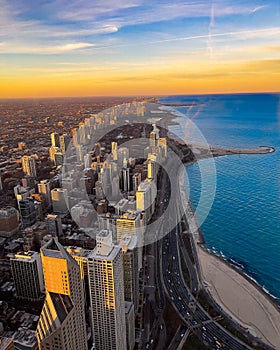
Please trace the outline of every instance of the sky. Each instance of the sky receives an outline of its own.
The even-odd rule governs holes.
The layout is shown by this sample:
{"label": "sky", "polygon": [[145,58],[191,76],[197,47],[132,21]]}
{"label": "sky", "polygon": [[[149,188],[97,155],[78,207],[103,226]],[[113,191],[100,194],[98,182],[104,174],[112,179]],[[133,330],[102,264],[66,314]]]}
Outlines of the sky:
{"label": "sky", "polygon": [[27,0],[0,0],[0,98],[115,95],[155,95],[275,91],[280,92],[280,0],[216,0],[171,1],[161,0]]}

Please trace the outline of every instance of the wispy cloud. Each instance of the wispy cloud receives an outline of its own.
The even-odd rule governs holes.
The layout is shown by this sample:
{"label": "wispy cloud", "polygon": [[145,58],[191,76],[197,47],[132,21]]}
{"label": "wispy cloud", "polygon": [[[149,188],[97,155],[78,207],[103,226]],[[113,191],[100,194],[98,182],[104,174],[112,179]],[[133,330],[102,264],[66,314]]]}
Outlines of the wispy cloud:
{"label": "wispy cloud", "polygon": [[252,13],[254,13],[259,11],[263,9],[268,7],[268,5],[260,5],[262,6],[258,6],[252,9],[251,12]]}
{"label": "wispy cloud", "polygon": [[[143,40],[140,42],[130,42],[122,44],[115,43],[101,44],[86,42],[79,42],[60,44],[51,44],[49,43],[45,45],[37,44],[23,45],[23,43],[17,42],[16,43],[6,42],[0,47],[0,53],[10,53],[51,54],[62,53],[70,51],[90,49],[92,53],[96,52],[97,53],[110,49],[112,55],[116,49],[156,45],[164,45],[169,43],[178,42],[190,41],[206,43],[208,48],[208,52],[213,55],[213,48],[212,46],[215,39],[224,42],[230,42],[234,40],[239,41],[245,41],[251,39],[259,39],[278,38],[280,34],[280,27],[271,27],[269,28],[265,28],[225,32],[207,33],[200,35],[195,35],[179,37],[173,37],[165,39],[147,41]],[[201,48],[197,49],[200,53]]]}
{"label": "wispy cloud", "polygon": [[[272,28],[253,29],[227,32],[217,33],[211,33],[211,38],[216,37],[214,38],[221,37],[235,37],[241,40],[245,40],[249,38],[266,38],[269,36],[275,36],[275,37],[279,36],[280,32],[280,27],[270,27]],[[149,42],[149,44],[164,43],[169,42],[180,41],[184,41],[200,39],[207,39],[209,38],[209,34],[204,34],[206,35],[199,35],[173,38]]]}
{"label": "wispy cloud", "polygon": [[61,45],[45,46],[23,46],[19,45],[15,47],[10,45],[6,43],[7,44],[0,45],[0,53],[17,53],[38,54],[54,54],[63,53],[91,48],[95,46],[93,43],[79,42],[75,43],[70,43]]}
{"label": "wispy cloud", "polygon": [[214,27],[215,17],[215,13],[213,1],[211,7],[210,21],[208,29],[208,34],[207,47],[210,54],[210,58],[213,58],[213,50],[212,35],[212,31]]}

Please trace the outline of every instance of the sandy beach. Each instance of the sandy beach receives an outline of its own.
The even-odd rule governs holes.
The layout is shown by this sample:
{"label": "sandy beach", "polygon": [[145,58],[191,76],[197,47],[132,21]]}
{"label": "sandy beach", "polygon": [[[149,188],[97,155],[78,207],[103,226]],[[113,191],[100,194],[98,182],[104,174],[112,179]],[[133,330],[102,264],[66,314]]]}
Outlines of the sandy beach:
{"label": "sandy beach", "polygon": [[226,311],[243,326],[247,328],[255,335],[271,346],[280,349],[280,313],[273,304],[268,297],[234,269],[227,264],[216,257],[208,253],[199,246],[197,246],[197,251],[201,269],[202,275],[206,289],[210,292],[213,297],[222,307]]}
{"label": "sandy beach", "polygon": [[188,220],[190,232],[193,236],[195,243],[200,267],[202,283],[206,289],[212,296],[217,303],[234,319],[241,325],[246,328],[254,335],[266,343],[278,350],[280,350],[280,311],[267,295],[251,281],[246,278],[234,268],[224,261],[206,251],[199,245],[203,239],[191,207],[190,207],[184,187],[184,177],[180,176],[181,197],[185,212],[188,213]]}

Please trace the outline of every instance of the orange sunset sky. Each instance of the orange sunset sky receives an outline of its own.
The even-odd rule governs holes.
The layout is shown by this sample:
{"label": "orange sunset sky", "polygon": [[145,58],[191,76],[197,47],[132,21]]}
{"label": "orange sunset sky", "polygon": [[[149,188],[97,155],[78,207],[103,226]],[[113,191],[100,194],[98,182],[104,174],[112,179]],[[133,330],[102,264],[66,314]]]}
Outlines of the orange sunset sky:
{"label": "orange sunset sky", "polygon": [[116,95],[145,95],[273,91],[280,92],[280,8],[279,1],[176,1],[178,2],[137,0],[125,1],[56,1],[4,1],[0,15],[0,98],[29,97]]}

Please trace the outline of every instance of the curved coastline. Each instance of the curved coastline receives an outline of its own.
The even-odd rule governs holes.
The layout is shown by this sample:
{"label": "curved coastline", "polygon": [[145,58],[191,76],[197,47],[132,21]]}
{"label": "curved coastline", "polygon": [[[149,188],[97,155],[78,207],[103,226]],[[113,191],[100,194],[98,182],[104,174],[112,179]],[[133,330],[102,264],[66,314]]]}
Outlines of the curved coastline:
{"label": "curved coastline", "polygon": [[[202,286],[209,294],[212,299],[221,306],[223,310],[243,328],[252,335],[260,339],[265,343],[280,350],[280,300],[271,294],[260,285],[246,270],[239,267],[234,262],[230,262],[228,257],[213,251],[207,247],[202,231],[196,220],[194,211],[185,191],[183,181],[181,184],[182,196],[188,203],[186,204],[192,216],[191,220],[195,226],[195,233],[190,230],[195,243],[195,247],[199,265],[198,270]],[[251,150],[247,153],[248,150],[224,149],[217,147],[211,147],[211,150],[219,150],[215,156],[220,156],[237,154],[261,154],[275,152],[275,148],[266,146],[259,149]],[[236,307],[239,308],[236,298],[241,298],[242,309],[246,310],[245,315],[237,311]],[[207,157],[199,157],[198,159],[184,162],[185,167],[191,165],[198,160]],[[257,321],[252,317],[252,309],[258,309],[257,316]],[[231,290],[223,291],[225,280],[228,285],[231,285]],[[232,291],[236,299],[230,301],[230,297]],[[208,148],[208,157],[211,156]]]}
{"label": "curved coastline", "polygon": [[[275,296],[268,291],[264,290],[262,286],[246,271],[245,267],[242,268],[237,266],[237,262],[232,258],[227,257],[219,253],[208,247],[206,242],[202,231],[199,225],[197,223],[197,230],[199,235],[199,239],[197,243],[204,251],[213,256],[214,256],[221,261],[226,263],[230,267],[235,270],[243,277],[253,284],[261,292],[266,295],[279,311],[280,313],[280,299]],[[246,152],[250,150],[240,149],[224,149],[224,151],[229,153],[223,154],[217,154],[216,157],[227,155],[245,154],[263,154],[275,152],[277,150],[271,146],[258,146],[261,148],[265,148],[265,152],[258,149],[251,149],[249,153]],[[185,167],[191,166],[200,159],[196,159],[191,161],[185,161],[184,163]],[[212,146],[210,150],[223,150],[221,147]],[[195,219],[195,214],[189,199],[189,204],[193,215]],[[232,263],[228,260],[232,259]]]}

